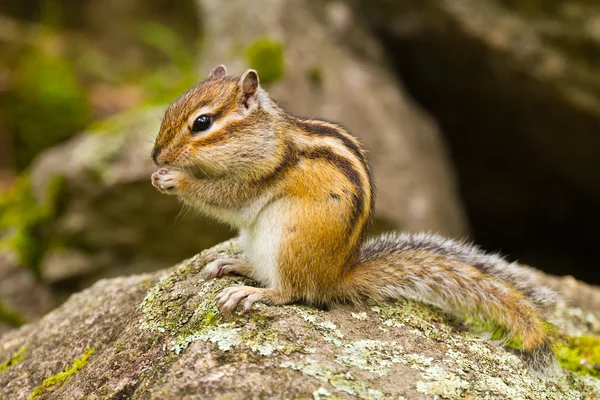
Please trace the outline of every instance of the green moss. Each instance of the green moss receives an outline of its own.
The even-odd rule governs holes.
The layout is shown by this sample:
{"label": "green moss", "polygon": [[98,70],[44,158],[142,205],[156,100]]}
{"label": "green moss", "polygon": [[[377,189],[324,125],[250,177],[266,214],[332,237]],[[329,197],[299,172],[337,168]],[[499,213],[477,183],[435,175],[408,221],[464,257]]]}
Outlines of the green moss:
{"label": "green moss", "polygon": [[36,276],[40,276],[40,261],[45,250],[48,245],[47,240],[43,233],[44,225],[53,218],[57,210],[58,202],[64,186],[64,178],[57,176],[52,179],[48,186],[48,193],[45,202],[41,204],[34,198],[28,176],[22,175],[12,189],[7,193],[0,197],[0,250],[15,251],[21,265],[32,270]]}
{"label": "green moss", "polygon": [[464,323],[469,329],[471,331],[478,334],[488,336],[490,340],[501,342],[505,346],[514,349],[522,349],[522,338],[515,337],[511,337],[508,331],[494,320],[484,320],[474,317],[464,317]]}
{"label": "green moss", "polygon": [[75,359],[72,366],[57,374],[51,376],[45,379],[40,386],[36,387],[29,397],[29,400],[35,399],[38,396],[42,395],[48,391],[55,390],[56,386],[62,387],[72,376],[82,368],[89,363],[89,359],[95,350],[91,347],[79,358]]}
{"label": "green moss", "polygon": [[212,311],[208,311],[204,316],[202,320],[204,326],[211,326],[215,325],[220,321],[221,317],[219,313]]}
{"label": "green moss", "polygon": [[13,366],[22,360],[23,360],[25,351],[26,351],[26,346],[22,346],[22,347],[10,356],[7,360],[2,363],[0,363],[0,373],[4,371]]}
{"label": "green moss", "polygon": [[321,87],[323,83],[322,70],[316,67],[311,67],[313,68],[308,69],[307,74],[308,78],[313,85],[317,87]]}
{"label": "green moss", "polygon": [[[278,338],[280,332],[271,328],[268,319],[264,317],[224,316],[220,313],[214,300],[214,292],[218,292],[232,283],[223,279],[204,282],[202,300],[189,321],[178,336],[172,341],[169,347],[174,353],[179,354],[195,341],[200,341],[214,343],[222,351],[246,348],[263,356],[268,356],[276,352],[288,354],[302,349],[298,346],[281,343]],[[213,290],[216,285],[220,290]],[[206,293],[212,293],[207,298]]]}
{"label": "green moss", "polygon": [[40,47],[36,47],[22,56],[15,68],[15,81],[9,92],[1,98],[9,127],[15,136],[16,161],[19,169],[25,169],[34,157],[42,151],[80,131],[91,120],[91,109],[82,85],[77,79],[72,67],[65,57],[56,56],[43,51]]}
{"label": "green moss", "polygon": [[283,76],[284,72],[284,63],[283,46],[278,42],[268,37],[255,40],[247,49],[245,53],[249,67],[256,70],[259,74],[261,83],[267,84],[275,82]]}
{"label": "green moss", "polygon": [[264,316],[256,314],[251,317],[251,321],[254,323],[261,324],[263,324],[268,321],[268,318]]}
{"label": "green moss", "polygon": [[5,306],[1,301],[0,304],[0,321],[5,323],[14,327],[18,327],[24,324],[24,319],[15,311],[11,310]]}
{"label": "green moss", "polygon": [[591,375],[600,378],[600,337],[585,335],[587,336],[569,337],[561,343],[555,346],[554,351],[561,365],[567,369],[584,374]]}

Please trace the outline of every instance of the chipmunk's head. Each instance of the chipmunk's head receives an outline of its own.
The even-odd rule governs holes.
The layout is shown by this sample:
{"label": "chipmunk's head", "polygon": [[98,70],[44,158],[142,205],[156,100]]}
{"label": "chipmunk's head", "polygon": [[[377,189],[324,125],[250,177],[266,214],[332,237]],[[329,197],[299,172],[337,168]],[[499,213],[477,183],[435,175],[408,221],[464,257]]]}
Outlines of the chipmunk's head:
{"label": "chipmunk's head", "polygon": [[252,173],[252,169],[258,167],[275,151],[276,141],[272,121],[277,115],[277,107],[260,87],[258,73],[253,70],[248,70],[239,77],[227,76],[226,68],[220,64],[210,74],[207,79],[191,89],[171,104],[167,110],[161,125],[152,153],[153,160],[159,166],[168,166],[200,172],[209,175],[221,175],[227,173]]}

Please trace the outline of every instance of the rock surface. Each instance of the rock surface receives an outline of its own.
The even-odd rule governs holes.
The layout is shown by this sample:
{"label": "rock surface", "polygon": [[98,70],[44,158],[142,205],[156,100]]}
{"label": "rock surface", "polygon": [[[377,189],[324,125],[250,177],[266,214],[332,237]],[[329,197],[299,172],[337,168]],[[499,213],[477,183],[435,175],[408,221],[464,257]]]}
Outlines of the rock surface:
{"label": "rock surface", "polygon": [[[206,74],[219,63],[225,64],[231,73],[239,74],[249,67],[257,67],[260,75],[279,76],[265,87],[283,108],[296,115],[326,119],[341,123],[366,146],[379,191],[376,206],[376,216],[382,222],[381,227],[415,231],[437,231],[447,236],[462,237],[468,232],[458,195],[454,174],[441,136],[434,122],[407,95],[387,64],[383,49],[365,25],[365,21],[342,1],[299,0],[282,2],[275,0],[254,1],[251,8],[245,0],[232,0],[225,3],[212,0],[198,0],[206,41],[201,64],[201,73]],[[264,63],[258,66],[250,65],[251,54],[264,41],[281,50],[281,56],[266,51],[260,56]],[[274,69],[281,61],[283,67]]]}
{"label": "rock surface", "polygon": [[544,266],[548,272],[563,273],[567,270],[582,279],[599,283],[596,271],[596,232],[600,217],[600,161],[596,149],[600,148],[600,3],[592,1],[439,0],[373,1],[354,0],[377,31],[396,64],[412,95],[436,117],[451,145],[464,197],[478,242],[490,249],[502,249],[527,263]]}
{"label": "rock surface", "polygon": [[[202,269],[209,262],[239,253],[234,243],[226,242],[168,270],[149,274],[99,281],[92,287],[72,296],[67,302],[37,322],[9,332],[0,338],[0,398],[94,399],[313,398],[417,399],[444,398],[537,399],[541,398],[570,399],[595,398],[600,392],[600,380],[560,370],[552,376],[531,375],[518,357],[501,347],[466,332],[453,321],[430,308],[413,302],[366,304],[361,308],[339,307],[325,312],[301,305],[272,307],[260,305],[248,315],[220,315],[213,300],[216,293],[230,284],[243,282],[242,278],[204,280]],[[600,334],[600,326],[594,317],[563,306],[562,319],[556,323],[589,333]]]}

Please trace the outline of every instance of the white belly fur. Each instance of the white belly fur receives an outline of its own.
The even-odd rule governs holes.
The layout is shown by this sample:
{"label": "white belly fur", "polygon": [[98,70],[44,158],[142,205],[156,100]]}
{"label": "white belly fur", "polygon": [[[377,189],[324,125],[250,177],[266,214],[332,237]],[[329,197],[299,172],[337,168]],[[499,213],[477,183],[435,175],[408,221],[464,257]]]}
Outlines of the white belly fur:
{"label": "white belly fur", "polygon": [[262,212],[251,227],[240,229],[240,243],[248,261],[255,271],[255,278],[266,287],[273,288],[278,288],[277,259],[282,233],[281,204],[273,204]]}
{"label": "white belly fur", "polygon": [[206,205],[195,201],[192,203],[193,207],[208,215],[227,223],[240,231],[240,244],[249,263],[255,271],[254,276],[263,286],[271,288],[278,288],[277,257],[284,220],[283,213],[283,201],[277,201],[265,207],[272,196],[264,196],[256,200],[247,206],[238,210],[227,210]]}

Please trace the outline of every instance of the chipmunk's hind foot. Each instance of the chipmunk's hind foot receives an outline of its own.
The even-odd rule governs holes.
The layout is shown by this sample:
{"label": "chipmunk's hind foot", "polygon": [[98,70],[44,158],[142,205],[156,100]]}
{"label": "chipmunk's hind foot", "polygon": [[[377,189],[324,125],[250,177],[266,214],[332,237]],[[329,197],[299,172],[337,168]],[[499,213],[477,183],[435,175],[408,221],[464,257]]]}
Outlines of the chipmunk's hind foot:
{"label": "chipmunk's hind foot", "polygon": [[291,303],[290,297],[284,295],[281,291],[272,289],[259,288],[248,286],[236,286],[238,285],[226,288],[217,295],[215,299],[222,311],[231,312],[236,309],[239,303],[243,303],[242,313],[246,313],[250,311],[255,302],[259,302],[271,305],[279,305]]}

